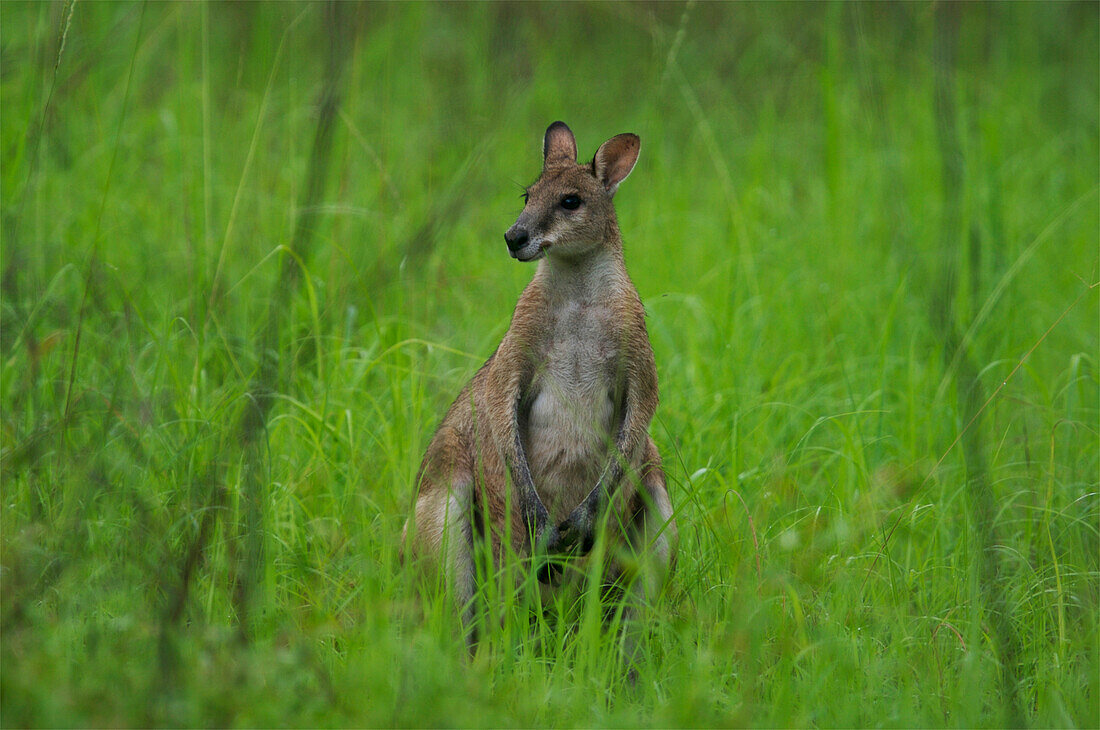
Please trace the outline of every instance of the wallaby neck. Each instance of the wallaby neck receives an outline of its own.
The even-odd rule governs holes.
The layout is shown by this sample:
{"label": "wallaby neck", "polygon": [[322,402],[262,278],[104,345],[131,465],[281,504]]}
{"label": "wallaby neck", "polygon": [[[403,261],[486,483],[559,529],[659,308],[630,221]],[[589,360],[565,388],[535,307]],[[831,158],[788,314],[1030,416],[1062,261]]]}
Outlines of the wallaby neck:
{"label": "wallaby neck", "polygon": [[589,302],[609,297],[628,280],[621,245],[601,245],[581,256],[573,258],[557,257],[551,254],[539,262],[536,276],[541,279],[549,296],[554,299],[578,302]]}

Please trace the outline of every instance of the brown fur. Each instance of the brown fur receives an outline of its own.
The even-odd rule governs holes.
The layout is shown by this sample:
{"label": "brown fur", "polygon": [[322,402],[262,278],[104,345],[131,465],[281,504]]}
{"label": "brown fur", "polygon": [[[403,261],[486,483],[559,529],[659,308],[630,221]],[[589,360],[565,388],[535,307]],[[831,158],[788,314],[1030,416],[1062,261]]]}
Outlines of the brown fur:
{"label": "brown fur", "polygon": [[533,279],[518,300],[509,330],[496,351],[456,398],[430,443],[418,476],[418,494],[412,519],[405,526],[412,554],[440,568],[470,630],[475,579],[473,544],[476,533],[484,533],[498,558],[506,547],[522,555],[584,554],[591,548],[599,520],[605,516],[621,542],[648,558],[649,575],[638,582],[646,593],[659,586],[675,555],[676,530],[659,455],[647,431],[658,403],[657,373],[640,300],[626,271],[612,198],[619,184],[632,171],[640,148],[636,135],[618,135],[602,145],[590,165],[578,165],[573,134],[558,121],[545,132],[543,173],[528,189],[526,206],[505,237],[512,256],[523,261],[541,259]]}

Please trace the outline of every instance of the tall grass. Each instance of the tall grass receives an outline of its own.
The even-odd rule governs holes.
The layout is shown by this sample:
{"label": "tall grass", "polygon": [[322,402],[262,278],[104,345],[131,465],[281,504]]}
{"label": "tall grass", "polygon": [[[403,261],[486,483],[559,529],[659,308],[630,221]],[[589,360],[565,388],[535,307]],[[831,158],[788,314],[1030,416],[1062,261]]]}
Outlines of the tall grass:
{"label": "tall grass", "polygon": [[[5,725],[1066,725],[1100,725],[1100,398],[1098,18],[1095,4],[434,5],[3,3],[0,7],[0,201],[2,208],[0,615],[0,721]],[[520,209],[519,190],[537,173],[540,132],[559,117],[573,126],[584,155],[618,131],[642,136],[641,162],[616,197],[629,268],[646,306],[663,398],[652,432],[663,453],[683,538],[677,572],[657,607],[636,684],[623,681],[616,629],[589,594],[538,611],[534,595],[503,593],[486,605],[486,639],[470,660],[445,600],[422,601],[396,555],[421,453],[449,401],[499,341],[531,269],[508,260],[500,236]]]}

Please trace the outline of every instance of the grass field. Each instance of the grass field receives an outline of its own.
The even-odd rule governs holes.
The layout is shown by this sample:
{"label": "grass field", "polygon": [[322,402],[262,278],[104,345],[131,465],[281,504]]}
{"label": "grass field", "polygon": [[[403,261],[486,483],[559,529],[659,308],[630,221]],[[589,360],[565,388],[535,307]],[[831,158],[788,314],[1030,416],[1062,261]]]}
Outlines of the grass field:
{"label": "grass field", "polygon": [[[2,222],[0,612],[0,722],[5,726],[1001,726],[1100,726],[1100,64],[1097,4],[244,4],[0,3],[0,118]],[[442,601],[421,602],[396,553],[420,457],[445,407],[498,342],[532,269],[509,259],[502,238],[540,166],[541,133],[556,118],[571,124],[584,157],[619,131],[641,135],[641,160],[616,197],[628,265],[646,308],[663,397],[651,432],[663,453],[682,538],[677,572],[659,604],[636,685],[623,681],[616,631],[602,623],[590,595],[542,617],[520,597],[497,606],[476,657],[467,660],[457,619]]]}

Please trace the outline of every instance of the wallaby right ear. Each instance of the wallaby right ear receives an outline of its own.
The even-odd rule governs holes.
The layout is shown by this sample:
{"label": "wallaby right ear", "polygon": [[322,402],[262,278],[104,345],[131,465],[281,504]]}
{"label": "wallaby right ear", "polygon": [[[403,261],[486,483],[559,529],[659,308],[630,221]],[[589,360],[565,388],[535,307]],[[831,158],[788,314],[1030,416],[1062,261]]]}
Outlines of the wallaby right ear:
{"label": "wallaby right ear", "polygon": [[592,162],[592,170],[598,180],[605,188],[609,195],[613,196],[619,185],[631,172],[638,158],[640,150],[640,141],[637,135],[629,133],[617,135],[606,142],[599,148]]}
{"label": "wallaby right ear", "polygon": [[556,121],[548,127],[544,136],[543,152],[544,156],[544,167],[551,163],[565,161],[575,163],[577,159],[577,145],[573,134],[567,125],[560,121]]}

